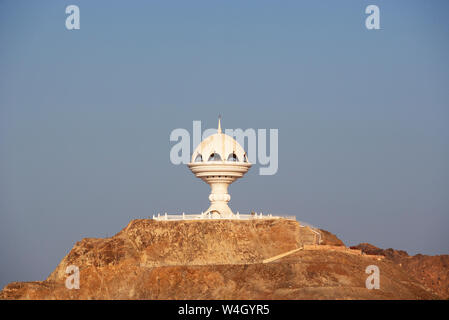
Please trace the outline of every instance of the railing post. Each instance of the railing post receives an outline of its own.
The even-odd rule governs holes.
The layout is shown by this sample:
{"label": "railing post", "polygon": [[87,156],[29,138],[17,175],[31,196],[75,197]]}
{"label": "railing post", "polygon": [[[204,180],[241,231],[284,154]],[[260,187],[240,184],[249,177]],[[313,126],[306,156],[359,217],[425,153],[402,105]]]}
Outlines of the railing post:
{"label": "railing post", "polygon": [[182,215],[182,219],[185,220],[185,213],[183,211]]}
{"label": "railing post", "polygon": [[167,212],[165,212],[165,220],[169,219],[167,217]]}

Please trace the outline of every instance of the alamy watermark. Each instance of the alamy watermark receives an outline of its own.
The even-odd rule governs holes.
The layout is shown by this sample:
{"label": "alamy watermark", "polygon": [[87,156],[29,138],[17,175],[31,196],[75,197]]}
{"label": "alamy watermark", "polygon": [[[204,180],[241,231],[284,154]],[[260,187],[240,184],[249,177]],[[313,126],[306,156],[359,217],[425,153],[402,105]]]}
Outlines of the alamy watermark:
{"label": "alamy watermark", "polygon": [[70,5],[66,7],[65,13],[70,15],[66,17],[65,25],[67,30],[79,30],[80,28],[80,10],[78,6],[76,5]]}
{"label": "alamy watermark", "polygon": [[[235,139],[247,152],[248,161],[253,164],[259,164],[259,175],[273,175],[277,173],[278,169],[278,129],[257,129],[249,128],[245,130],[239,129],[225,129],[224,133]],[[183,128],[174,129],[170,134],[170,142],[177,142],[171,147],[170,154],[170,160],[172,164],[177,165],[190,163],[193,149],[197,147],[202,140],[217,132],[216,128],[207,129],[202,132],[201,121],[193,121],[193,132],[192,137],[188,130]],[[269,138],[267,141],[267,134]]]}
{"label": "alamy watermark", "polygon": [[80,287],[80,276],[79,267],[75,265],[70,265],[66,267],[65,273],[70,275],[66,278],[65,284],[66,288],[70,290],[73,289],[79,289]]}
{"label": "alamy watermark", "polygon": [[370,15],[365,19],[365,25],[368,30],[379,30],[380,28],[380,10],[378,6],[376,5],[368,5],[365,10],[365,13]]}
{"label": "alamy watermark", "polygon": [[366,267],[365,272],[365,273],[370,274],[367,278],[365,282],[366,288],[369,289],[380,289],[380,271],[378,266],[374,265],[370,265]]}
{"label": "alamy watermark", "polygon": [[[369,30],[380,30],[380,8],[376,5],[368,5],[365,9],[365,14],[370,15],[365,18],[365,27]],[[68,30],[80,30],[80,8],[76,5],[70,5],[65,8],[65,13],[70,15],[66,17],[65,25]]]}

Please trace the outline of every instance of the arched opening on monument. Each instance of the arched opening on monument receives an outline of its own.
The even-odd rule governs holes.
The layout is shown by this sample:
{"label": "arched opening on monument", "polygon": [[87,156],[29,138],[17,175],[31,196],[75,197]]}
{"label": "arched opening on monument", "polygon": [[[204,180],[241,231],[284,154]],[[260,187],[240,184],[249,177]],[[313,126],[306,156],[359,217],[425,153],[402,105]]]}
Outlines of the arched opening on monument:
{"label": "arched opening on monument", "polygon": [[194,162],[202,162],[203,160],[202,159],[202,155],[200,154],[198,154],[195,159]]}
{"label": "arched opening on monument", "polygon": [[227,161],[238,162],[239,160],[236,154],[234,152],[230,154],[229,155]]}
{"label": "arched opening on monument", "polygon": [[207,214],[209,215],[213,218],[217,218],[221,216],[220,212],[216,210],[212,210]]}
{"label": "arched opening on monument", "polygon": [[221,156],[217,153],[215,152],[211,154],[208,160],[209,161],[222,161]]}

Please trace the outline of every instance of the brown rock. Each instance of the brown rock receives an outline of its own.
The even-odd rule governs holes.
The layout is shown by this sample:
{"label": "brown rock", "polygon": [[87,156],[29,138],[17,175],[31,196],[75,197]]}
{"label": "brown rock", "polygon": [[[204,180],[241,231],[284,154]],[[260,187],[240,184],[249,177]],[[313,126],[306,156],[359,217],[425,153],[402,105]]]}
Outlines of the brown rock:
{"label": "brown rock", "polygon": [[[171,221],[134,220],[124,229],[114,236],[106,239],[84,239],[77,243],[46,280],[39,282],[14,282],[7,285],[0,293],[1,299],[436,299],[441,298],[436,293],[410,277],[406,270],[390,260],[376,261],[362,255],[349,254],[344,251],[330,251],[322,250],[312,251],[300,250],[269,263],[262,263],[263,260],[301,247],[305,244],[313,244],[314,234],[310,229],[302,227],[295,221],[281,219],[277,220],[257,220],[237,221],[233,220]],[[378,291],[365,289],[366,272],[364,268],[373,263],[379,266],[381,273],[381,287]],[[80,268],[80,290],[65,288],[66,267],[72,264]],[[342,242],[327,231],[322,231],[324,242],[336,245]]]}
{"label": "brown rock", "polygon": [[411,277],[417,282],[424,286],[432,292],[444,299],[449,299],[449,255],[444,255],[430,256],[419,254],[410,257],[407,252],[402,250],[395,250],[391,248],[387,249],[381,249],[366,243],[361,243],[360,245],[350,247],[356,249],[361,249],[363,253],[371,254],[382,255],[400,267]]}
{"label": "brown rock", "polygon": [[323,229],[319,229],[320,233],[321,231],[322,240],[321,244],[324,245],[345,246],[344,242],[341,240],[335,235]]}

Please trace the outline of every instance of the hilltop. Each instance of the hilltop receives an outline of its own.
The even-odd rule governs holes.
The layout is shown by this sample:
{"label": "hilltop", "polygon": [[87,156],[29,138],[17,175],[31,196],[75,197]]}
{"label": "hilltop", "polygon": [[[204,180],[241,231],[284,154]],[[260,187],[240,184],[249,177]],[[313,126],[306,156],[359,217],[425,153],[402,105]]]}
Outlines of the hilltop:
{"label": "hilltop", "polygon": [[[367,244],[347,248],[340,239],[328,231],[319,230],[321,236],[317,237],[316,230],[302,226],[296,221],[283,219],[168,221],[156,221],[148,219],[132,220],[129,225],[112,237],[103,239],[87,238],[77,242],[46,280],[34,282],[14,282],[7,285],[0,293],[1,299],[440,299],[448,297],[448,256],[439,256],[437,265],[433,263],[435,257],[410,257],[398,251],[383,250]],[[376,264],[380,270],[380,290],[369,290],[365,288],[366,266]],[[70,265],[77,265],[80,271],[80,290],[65,288],[66,269]],[[419,270],[425,270],[428,266],[433,272],[422,278]],[[436,275],[438,282],[433,281]]]}

